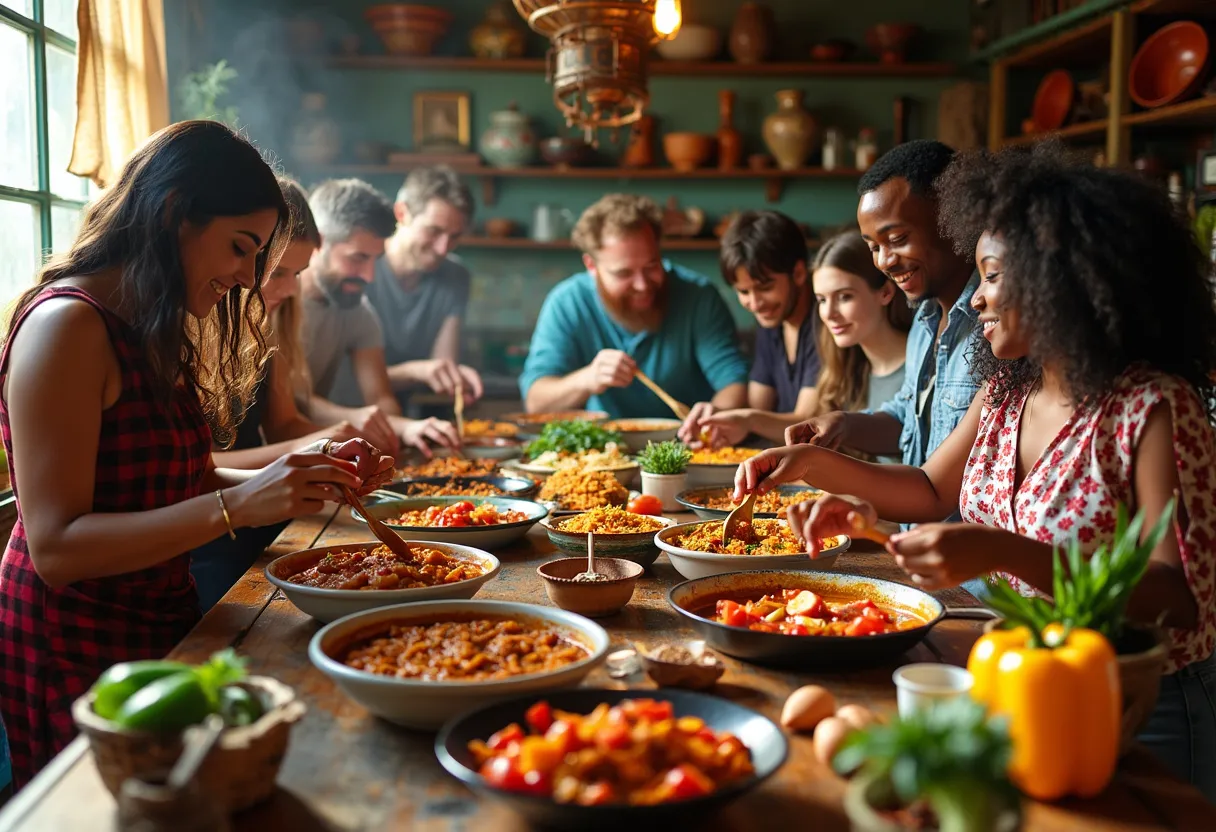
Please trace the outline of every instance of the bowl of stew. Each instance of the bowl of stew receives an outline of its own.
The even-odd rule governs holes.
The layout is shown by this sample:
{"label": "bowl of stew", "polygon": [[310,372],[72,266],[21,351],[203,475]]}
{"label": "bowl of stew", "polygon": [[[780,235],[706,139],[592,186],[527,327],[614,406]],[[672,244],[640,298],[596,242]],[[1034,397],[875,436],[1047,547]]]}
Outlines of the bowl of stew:
{"label": "bowl of stew", "polygon": [[549,692],[578,685],[606,657],[610,638],[603,628],[582,616],[545,606],[504,601],[433,601],[376,609],[348,616],[323,627],[309,643],[309,659],[346,694],[376,716],[406,727],[432,731],[457,714],[511,696]]}
{"label": "bowl of stew", "polygon": [[302,612],[326,623],[350,614],[380,607],[419,601],[472,598],[484,584],[496,577],[501,568],[499,560],[488,552],[464,545],[414,540],[408,540],[415,559],[407,563],[393,554],[379,541],[312,548],[283,555],[266,566],[264,575]]}
{"label": "bowl of stew", "polygon": [[[365,509],[401,536],[491,548],[509,544],[523,537],[533,525],[547,516],[549,510],[539,503],[511,498],[450,496],[408,497],[378,489],[363,500]],[[358,522],[367,522],[353,506],[350,513]]]}
{"label": "bowl of stew", "polygon": [[851,541],[846,535],[821,540],[821,551],[813,558],[806,551],[806,546],[795,538],[784,520],[755,518],[746,542],[722,542],[723,520],[699,521],[674,525],[660,531],[655,536],[655,545],[667,554],[672,565],[684,578],[697,578],[734,571],[755,569],[824,570],[833,568],[837,556],[849,548]]}
{"label": "bowl of stew", "polygon": [[889,581],[850,574],[785,570],[781,571],[736,571],[685,581],[669,589],[667,597],[671,608],[685,619],[712,648],[737,658],[764,663],[810,666],[877,664],[897,657],[920,641],[933,625],[947,615],[941,602],[917,588]]}

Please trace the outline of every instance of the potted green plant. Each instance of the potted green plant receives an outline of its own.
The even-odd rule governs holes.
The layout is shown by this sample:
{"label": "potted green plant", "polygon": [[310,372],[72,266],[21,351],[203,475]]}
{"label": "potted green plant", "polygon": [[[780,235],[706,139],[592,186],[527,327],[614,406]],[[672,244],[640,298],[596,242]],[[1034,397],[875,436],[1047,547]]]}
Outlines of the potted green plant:
{"label": "potted green plant", "polygon": [[186,119],[212,119],[220,121],[235,129],[238,121],[238,109],[230,105],[222,107],[219,102],[229,92],[229,84],[238,77],[238,72],[221,59],[213,64],[207,65],[198,71],[185,74],[179,85],[179,94],[182,116]]}
{"label": "potted green plant", "polygon": [[1021,797],[1006,773],[1012,749],[1005,719],[988,716],[983,706],[966,697],[960,697],[885,724],[876,722],[848,735],[833,758],[833,767],[842,774],[855,774],[845,793],[845,808],[855,832],[898,832],[935,829],[941,832],[1013,832],[1021,827]]}
{"label": "potted green plant", "polygon": [[1119,754],[1125,753],[1149,719],[1158,698],[1161,679],[1169,653],[1169,638],[1159,626],[1128,621],[1126,612],[1129,597],[1147,570],[1152,552],[1172,527],[1175,502],[1170,500],[1154,527],[1140,539],[1145,517],[1141,511],[1130,522],[1126,506],[1118,505],[1113,543],[1100,545],[1087,559],[1078,540],[1072,540],[1062,558],[1058,549],[1055,556],[1052,597],[1022,595],[1002,580],[991,586],[985,604],[1003,617],[987,625],[989,631],[1021,625],[1040,632],[1051,624],[1059,625],[1066,632],[1081,629],[1095,630],[1107,639],[1115,650],[1122,692],[1122,714]]}
{"label": "potted green plant", "polygon": [[638,453],[637,458],[641,471],[643,494],[652,495],[661,500],[663,511],[677,511],[681,508],[674,498],[686,488],[687,480],[687,467],[692,455],[685,444],[677,440],[670,440],[658,443],[648,442],[646,447]]}

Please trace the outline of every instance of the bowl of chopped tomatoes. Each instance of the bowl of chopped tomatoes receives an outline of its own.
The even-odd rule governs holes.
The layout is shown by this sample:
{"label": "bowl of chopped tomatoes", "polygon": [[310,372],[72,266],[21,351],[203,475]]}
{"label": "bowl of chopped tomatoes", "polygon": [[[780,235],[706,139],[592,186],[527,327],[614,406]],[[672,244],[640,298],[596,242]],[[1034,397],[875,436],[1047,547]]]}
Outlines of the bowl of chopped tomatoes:
{"label": "bowl of chopped tomatoes", "polygon": [[788,755],[788,743],[779,727],[761,714],[726,699],[683,690],[609,690],[582,688],[507,700],[464,714],[447,723],[436,738],[435,753],[445,769],[473,790],[502,801],[537,826],[585,829],[605,828],[624,829],[660,824],[685,830],[759,785],[781,767]]}
{"label": "bowl of chopped tomatoes", "polygon": [[[411,539],[432,540],[490,548],[509,544],[523,537],[531,527],[548,515],[548,508],[536,502],[502,497],[444,496],[410,497],[379,489],[363,500],[368,511],[401,536]],[[359,512],[351,507],[352,517],[361,522],[366,522]]]}

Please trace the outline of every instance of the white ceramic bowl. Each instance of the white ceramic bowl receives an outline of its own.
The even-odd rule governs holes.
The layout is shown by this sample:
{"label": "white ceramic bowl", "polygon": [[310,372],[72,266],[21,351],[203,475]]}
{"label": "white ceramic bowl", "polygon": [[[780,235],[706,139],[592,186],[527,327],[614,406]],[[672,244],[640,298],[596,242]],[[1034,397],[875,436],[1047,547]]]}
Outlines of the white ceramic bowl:
{"label": "white ceramic bowl", "polygon": [[[542,481],[554,473],[556,469],[524,462],[520,459],[506,460],[500,466],[505,470],[511,470],[520,472],[524,475]],[[640,466],[636,463],[631,463],[627,465],[615,467],[599,467],[591,469],[607,471],[613,474],[621,484],[628,487],[634,485],[639,476]]]}
{"label": "white ceramic bowl", "polygon": [[701,552],[677,547],[668,542],[674,536],[684,534],[705,523],[722,523],[718,521],[699,520],[668,527],[655,534],[655,544],[666,553],[674,568],[687,579],[694,579],[743,570],[787,570],[818,571],[830,569],[834,564],[837,556],[848,549],[852,540],[845,535],[838,546],[824,550],[813,559],[806,553],[776,555],[735,555]]}
{"label": "white ceramic bowl", "polygon": [[421,588],[388,590],[344,590],[310,587],[289,582],[287,578],[312,566],[330,552],[359,550],[368,551],[383,545],[378,541],[339,545],[302,550],[278,557],[265,567],[265,576],[302,612],[326,623],[351,614],[382,607],[412,602],[448,599],[467,599],[473,597],[484,584],[496,577],[502,567],[499,560],[489,553],[476,548],[448,543],[408,540],[410,544],[439,550],[453,557],[482,563],[485,571],[481,576],[454,583]]}
{"label": "white ceramic bowl", "polygon": [[[646,448],[649,442],[657,443],[675,439],[682,422],[676,419],[658,418],[642,418],[613,420],[602,424],[606,428],[616,430],[620,433],[629,452],[635,454]],[[618,423],[635,429],[627,430],[616,427]]]}
{"label": "white ceramic bowl", "polygon": [[[549,510],[537,502],[501,497],[409,497],[383,490],[376,490],[362,500],[366,509],[396,533],[404,538],[437,541],[490,548],[507,545],[521,539],[535,523],[547,516]],[[528,519],[516,522],[474,527],[440,527],[399,525],[396,520],[403,512],[421,510],[431,506],[444,506],[467,500],[476,504],[490,503],[502,510],[523,511]],[[351,516],[360,522],[367,523],[352,506]]]}
{"label": "white ceramic bowl", "polygon": [[[459,713],[511,696],[546,692],[578,685],[605,658],[610,640],[606,630],[585,617],[553,608],[516,602],[475,600],[471,601],[437,601],[383,608],[351,615],[330,624],[318,631],[309,644],[309,660],[346,694],[376,716],[409,728],[434,730]],[[552,673],[477,682],[444,682],[403,679],[364,672],[347,666],[336,658],[351,642],[376,635],[394,623],[429,623],[451,617],[464,618],[486,617],[529,618],[554,624],[581,642],[589,651],[589,657]]]}
{"label": "white ceramic bowl", "polygon": [[683,24],[673,40],[661,42],[656,49],[662,57],[667,60],[693,61],[708,60],[716,57],[721,49],[723,39],[722,34],[718,29],[702,24]]}
{"label": "white ceramic bowl", "polygon": [[704,464],[690,463],[687,467],[687,488],[733,486],[739,464]]}

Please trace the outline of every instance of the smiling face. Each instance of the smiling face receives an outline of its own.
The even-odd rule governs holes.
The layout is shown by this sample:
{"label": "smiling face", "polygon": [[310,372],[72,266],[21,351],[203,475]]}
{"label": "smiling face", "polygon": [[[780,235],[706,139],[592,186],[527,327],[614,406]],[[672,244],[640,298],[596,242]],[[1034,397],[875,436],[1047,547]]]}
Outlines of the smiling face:
{"label": "smiling face", "polygon": [[273,314],[285,301],[299,293],[299,274],[308,267],[315,247],[309,240],[299,239],[290,243],[281,258],[277,266],[265,279],[262,290],[267,316]]}
{"label": "smiling face", "polygon": [[411,266],[419,272],[433,271],[456,247],[458,239],[465,232],[466,218],[457,208],[444,200],[436,198],[428,201],[424,210],[416,215],[411,215],[405,203],[399,202],[393,207],[399,224],[393,241],[401,245]]}
{"label": "smiling face", "polygon": [[189,314],[200,319],[208,316],[223,296],[236,287],[251,290],[255,285],[257,257],[274,231],[278,221],[278,213],[273,209],[268,208],[246,215],[231,217],[218,217],[201,226],[185,222],[179,231],[180,256],[186,289],[185,306]]}
{"label": "smiling face", "polygon": [[942,239],[938,229],[936,206],[933,201],[914,193],[906,179],[896,176],[861,197],[858,209],[858,221],[863,237],[870,246],[875,266],[889,276],[912,303],[937,297],[949,288],[957,262],[948,241]]}
{"label": "smiling face", "polygon": [[880,289],[874,290],[859,276],[832,266],[822,266],[814,272],[813,287],[820,318],[830,333],[836,345],[842,349],[864,343],[883,327],[890,327],[886,308],[895,298],[895,288],[886,280]]}
{"label": "smiling face", "polygon": [[605,233],[601,246],[594,256],[584,255],[584,263],[595,279],[600,297],[611,315],[627,328],[637,331],[657,329],[662,320],[665,303],[666,276],[657,239],[650,227],[637,230],[620,233]]}
{"label": "smiling face", "polygon": [[990,342],[994,356],[1003,360],[1014,360],[1025,357],[1029,351],[1029,342],[1022,328],[1018,310],[1009,303],[1003,268],[1005,245],[998,236],[985,232],[981,237],[977,246],[976,257],[981,279],[979,287],[971,298],[971,306],[978,311],[984,337]]}
{"label": "smiling face", "polygon": [[385,240],[364,229],[357,229],[347,240],[324,245],[314,253],[310,265],[317,284],[336,305],[342,308],[353,308],[359,304],[366,288],[373,281],[375,261],[384,253]]}
{"label": "smiling face", "polygon": [[806,285],[806,264],[798,263],[792,275],[779,274],[767,275],[768,279],[762,282],[755,280],[745,267],[739,267],[736,271],[733,287],[741,305],[753,314],[761,327],[771,329],[779,326],[793,315]]}

